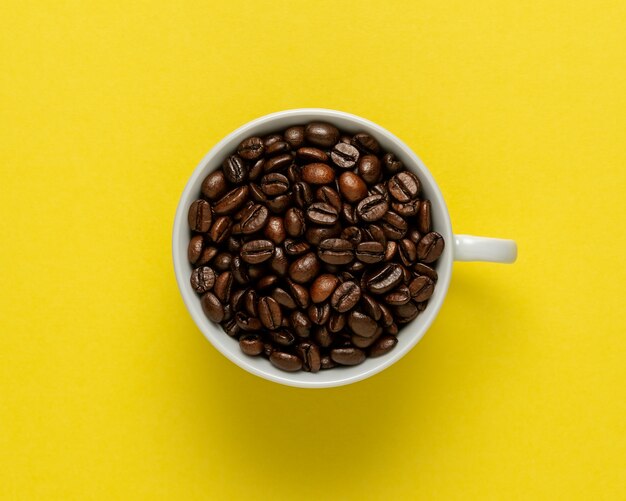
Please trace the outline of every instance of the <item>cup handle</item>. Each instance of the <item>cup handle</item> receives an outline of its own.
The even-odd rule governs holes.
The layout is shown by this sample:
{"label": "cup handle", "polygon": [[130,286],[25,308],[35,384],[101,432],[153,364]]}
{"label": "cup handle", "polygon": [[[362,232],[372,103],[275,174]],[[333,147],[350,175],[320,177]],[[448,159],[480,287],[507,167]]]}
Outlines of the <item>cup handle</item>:
{"label": "cup handle", "polygon": [[517,246],[516,242],[512,240],[482,237],[467,235],[454,235],[454,250],[453,255],[455,261],[475,261],[505,263],[514,263],[517,257]]}

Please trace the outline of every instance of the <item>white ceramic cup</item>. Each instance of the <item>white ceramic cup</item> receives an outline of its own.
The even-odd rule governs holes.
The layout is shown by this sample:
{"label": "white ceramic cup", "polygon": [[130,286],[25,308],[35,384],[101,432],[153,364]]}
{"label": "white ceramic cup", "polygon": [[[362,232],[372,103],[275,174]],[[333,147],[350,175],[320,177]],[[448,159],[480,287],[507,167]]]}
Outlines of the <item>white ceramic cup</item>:
{"label": "white ceramic cup", "polygon": [[[452,261],[484,261],[510,263],[516,260],[517,250],[515,241],[453,234],[449,214],[441,192],[429,170],[411,149],[398,138],[377,124],[357,116],[335,110],[319,109],[294,109],[267,115],[247,123],[227,136],[211,149],[195,169],[182,194],[176,212],[173,231],[173,257],[176,279],[185,304],[196,324],[208,340],[225,356],[237,365],[253,374],[278,383],[305,388],[318,388],[338,386],[356,382],[376,374],[400,359],[421,339],[438,313],[446,295],[451,277]],[[189,280],[192,268],[187,259],[187,248],[190,236],[187,224],[187,213],[192,202],[200,196],[202,182],[207,175],[220,167],[223,160],[244,139],[251,136],[261,136],[312,121],[326,121],[349,133],[365,131],[377,139],[383,150],[392,152],[421,180],[424,197],[431,200],[433,228],[445,238],[445,249],[437,264],[438,280],[433,294],[426,309],[413,321],[401,330],[396,347],[389,354],[376,358],[369,358],[357,366],[336,368],[316,373],[300,372],[291,373],[278,370],[264,357],[251,357],[242,353],[236,340],[226,335],[220,326],[209,321],[203,313],[199,299],[190,286]]]}

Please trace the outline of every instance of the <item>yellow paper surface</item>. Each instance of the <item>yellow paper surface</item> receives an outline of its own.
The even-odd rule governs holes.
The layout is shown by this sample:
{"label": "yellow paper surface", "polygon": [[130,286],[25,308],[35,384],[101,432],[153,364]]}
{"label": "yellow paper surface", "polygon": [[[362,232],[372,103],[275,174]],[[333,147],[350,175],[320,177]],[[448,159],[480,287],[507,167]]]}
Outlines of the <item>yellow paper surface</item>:
{"label": "yellow paper surface", "polygon": [[[287,2],[7,1],[0,6],[0,491],[1,499],[608,499],[626,499],[626,361],[624,196],[626,192],[626,4],[622,1]],[[362,115],[393,131],[419,154],[441,184],[457,232],[514,238],[520,246],[516,265],[456,263],[450,294],[432,329],[409,355],[375,378],[347,387],[314,392],[279,386],[249,375],[225,359],[204,339],[187,314],[175,284],[170,255],[170,235],[177,200],[196,163],[220,138],[250,119],[281,109],[312,106],[334,108]]]}

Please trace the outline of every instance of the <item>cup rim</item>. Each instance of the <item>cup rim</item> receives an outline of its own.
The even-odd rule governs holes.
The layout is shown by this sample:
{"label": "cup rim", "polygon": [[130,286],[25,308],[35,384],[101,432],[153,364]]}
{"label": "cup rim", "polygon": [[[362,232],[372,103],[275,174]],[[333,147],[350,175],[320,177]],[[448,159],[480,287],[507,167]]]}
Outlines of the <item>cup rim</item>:
{"label": "cup rim", "polygon": [[[228,134],[210,149],[197,165],[188,180],[178,202],[174,219],[172,239],[172,256],[177,284],[185,305],[196,325],[211,344],[229,360],[250,373],[268,380],[290,386],[306,388],[319,388],[341,386],[363,380],[380,372],[401,359],[420,341],[435,319],[447,294],[451,277],[453,256],[452,251],[453,237],[449,212],[440,189],[431,173],[415,152],[396,136],[381,126],[365,118],[341,111],[321,108],[297,108],[271,113],[250,121]],[[244,138],[253,135],[253,131],[271,123],[302,117],[302,123],[314,120],[333,122],[334,119],[350,122],[368,132],[373,132],[379,137],[384,137],[386,142],[393,143],[393,151],[397,154],[401,151],[403,156],[410,159],[413,165],[407,167],[411,170],[417,169],[418,178],[428,184],[431,203],[435,200],[442,216],[437,224],[437,231],[443,234],[446,246],[438,264],[438,279],[433,297],[426,308],[418,317],[420,324],[415,332],[406,332],[417,319],[403,328],[402,335],[412,338],[402,347],[398,346],[385,356],[375,359],[378,363],[371,367],[358,370],[359,366],[334,369],[323,373],[335,373],[333,378],[319,379],[303,377],[301,372],[290,373],[281,371],[270,364],[260,366],[255,358],[250,357],[241,352],[227,350],[221,341],[235,342],[216,325],[212,324],[204,315],[199,305],[199,299],[189,286],[188,267],[186,249],[189,236],[186,224],[188,207],[198,196],[194,189],[200,177],[204,178],[213,169],[209,168],[217,156],[224,155],[224,148],[236,138],[240,141]],[[346,369],[351,369],[351,374],[345,375]],[[186,239],[181,247],[181,238]],[[216,332],[223,338],[218,338]]]}

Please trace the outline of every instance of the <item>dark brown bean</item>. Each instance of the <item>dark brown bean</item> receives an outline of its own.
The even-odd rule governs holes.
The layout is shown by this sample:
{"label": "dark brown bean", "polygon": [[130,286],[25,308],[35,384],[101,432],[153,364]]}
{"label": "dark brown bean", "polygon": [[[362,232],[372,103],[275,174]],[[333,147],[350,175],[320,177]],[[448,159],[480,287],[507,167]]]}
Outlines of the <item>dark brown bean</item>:
{"label": "dark brown bean", "polygon": [[341,211],[342,207],[342,201],[341,197],[337,191],[332,188],[328,186],[320,186],[316,191],[316,200],[327,204],[333,207],[337,212]]}
{"label": "dark brown bean", "polygon": [[270,264],[271,269],[280,276],[284,276],[287,274],[289,263],[287,256],[282,247],[275,247],[274,254],[271,259]]}
{"label": "dark brown bean", "polygon": [[321,356],[319,348],[317,345],[308,341],[306,341],[298,344],[296,348],[296,352],[301,360],[303,361],[303,365],[302,370],[315,373],[319,371],[321,367]]}
{"label": "dark brown bean", "polygon": [[357,283],[353,281],[346,281],[338,286],[333,293],[330,302],[331,305],[337,312],[344,313],[354,308],[361,298],[361,290]]}
{"label": "dark brown bean", "polygon": [[397,306],[402,305],[408,303],[411,299],[411,294],[408,287],[405,285],[400,285],[395,289],[384,296],[384,299],[387,304],[393,306]]}
{"label": "dark brown bean", "polygon": [[292,280],[288,279],[287,283],[289,291],[296,302],[301,309],[304,309],[308,307],[310,298],[309,293],[306,287],[297,283]]}
{"label": "dark brown bean", "polygon": [[281,195],[288,191],[290,186],[288,178],[282,174],[274,172],[262,176],[261,181],[261,190],[268,196],[274,196]]}
{"label": "dark brown bean", "polygon": [[264,169],[266,173],[270,173],[275,172],[282,170],[286,168],[290,165],[293,160],[293,153],[283,153],[283,154],[271,157],[264,162]]}
{"label": "dark brown bean", "polygon": [[330,314],[330,306],[327,302],[323,304],[311,304],[307,310],[308,316],[312,323],[316,325],[322,325],[326,324],[329,318]]}
{"label": "dark brown bean", "polygon": [[251,137],[242,141],[238,147],[237,152],[242,159],[249,160],[254,160],[259,158],[263,155],[264,151],[264,147],[263,140],[259,137]]}
{"label": "dark brown bean", "polygon": [[345,347],[343,348],[336,348],[332,349],[330,355],[333,361],[341,365],[352,366],[357,365],[361,363],[365,360],[365,354],[362,349],[351,347]]}
{"label": "dark brown bean", "polygon": [[344,314],[339,313],[335,311],[331,313],[328,322],[328,328],[331,333],[337,333],[343,331],[346,322],[346,318]]}
{"label": "dark brown bean", "polygon": [[295,282],[301,284],[309,282],[315,278],[318,274],[320,269],[320,264],[314,252],[311,252],[299,258],[292,263],[289,268],[289,277]]}
{"label": "dark brown bean", "polygon": [[313,202],[313,193],[310,185],[304,182],[297,182],[293,188],[293,198],[295,203],[300,209],[304,209]]}
{"label": "dark brown bean", "polygon": [[303,163],[327,163],[328,159],[328,155],[324,151],[317,148],[311,147],[302,147],[297,150],[296,155],[297,160]]}
{"label": "dark brown bean", "polygon": [[405,238],[398,242],[398,248],[399,256],[402,262],[406,266],[410,266],[416,262],[417,256],[417,250],[415,244],[410,240]]}
{"label": "dark brown bean", "polygon": [[309,289],[311,301],[314,303],[321,303],[327,300],[339,284],[339,280],[335,275],[327,274],[320,275],[314,280]]}
{"label": "dark brown bean", "polygon": [[222,165],[222,169],[227,180],[234,184],[241,184],[247,181],[249,169],[244,160],[238,155],[231,155],[225,159]]}
{"label": "dark brown bean", "polygon": [[334,363],[329,355],[325,355],[321,357],[321,369],[324,370],[331,369],[335,367],[336,367],[335,361]]}
{"label": "dark brown bean", "polygon": [[233,189],[227,193],[214,204],[213,210],[216,215],[224,215],[231,214],[238,210],[247,200],[249,196],[249,187],[245,185]]}
{"label": "dark brown bean", "polygon": [[380,146],[377,140],[369,134],[363,132],[355,135],[352,139],[352,144],[365,153],[370,154],[377,154],[380,150]]}
{"label": "dark brown bean", "polygon": [[401,171],[404,167],[403,162],[396,158],[396,156],[392,153],[386,153],[383,157],[383,165],[387,173],[394,174]]}
{"label": "dark brown bean", "polygon": [[332,149],[330,156],[334,164],[343,169],[350,169],[355,166],[359,158],[359,151],[354,146],[345,143],[339,142]]}
{"label": "dark brown bean", "polygon": [[419,260],[425,263],[431,263],[437,260],[441,255],[444,249],[444,239],[438,232],[430,232],[423,237],[419,242],[417,246],[417,254]]}
{"label": "dark brown bean", "polygon": [[428,277],[435,282],[437,281],[438,277],[437,271],[429,266],[425,264],[421,263],[416,263],[412,269],[419,275],[424,275]]}
{"label": "dark brown bean", "polygon": [[232,258],[231,263],[231,272],[232,270],[234,280],[240,285],[247,285],[250,279],[247,267],[239,255],[237,255]]}
{"label": "dark brown bean", "polygon": [[291,314],[290,319],[290,324],[293,330],[297,336],[302,338],[309,337],[312,325],[311,321],[306,314],[299,310],[296,310]]}
{"label": "dark brown bean", "polygon": [[404,217],[413,217],[418,214],[420,205],[420,201],[417,199],[406,203],[402,203],[394,201],[391,204],[392,209],[400,215]]}
{"label": "dark brown bean", "polygon": [[302,170],[302,178],[304,182],[319,185],[328,184],[335,180],[335,171],[329,166],[322,163],[311,163],[304,166]]}
{"label": "dark brown bean", "polygon": [[374,294],[384,294],[394,289],[402,281],[403,275],[402,268],[398,265],[394,263],[389,263],[384,266],[374,273],[367,283],[367,289]]}
{"label": "dark brown bean", "polygon": [[330,333],[326,326],[317,326],[314,331],[313,337],[316,343],[323,348],[327,348],[334,342],[334,337],[332,333]]}
{"label": "dark brown bean", "polygon": [[191,264],[201,264],[197,261],[199,261],[204,249],[204,237],[201,235],[195,235],[189,241],[187,254],[188,260]]}
{"label": "dark brown bean", "polygon": [[286,232],[289,236],[294,237],[301,237],[304,233],[306,228],[306,224],[304,214],[301,209],[295,207],[291,207],[286,211],[285,215],[284,224]]}
{"label": "dark brown bean", "polygon": [[385,215],[388,210],[388,201],[381,195],[372,195],[363,199],[357,206],[356,212],[363,221],[372,222],[379,220]]}
{"label": "dark brown bean", "polygon": [[263,296],[265,297],[260,298],[258,306],[258,312],[259,318],[264,327],[271,330],[274,330],[280,327],[282,320],[282,314],[280,306],[276,301],[276,300],[271,297]]}
{"label": "dark brown bean", "polygon": [[258,297],[257,292],[253,289],[247,289],[243,298],[244,307],[249,316],[254,317],[258,317]]}
{"label": "dark brown bean", "polygon": [[240,223],[241,227],[241,232],[246,235],[254,233],[263,229],[268,220],[269,212],[267,208],[259,204],[253,204],[245,209],[242,215]]}
{"label": "dark brown bean", "polygon": [[432,295],[434,291],[434,282],[428,276],[422,275],[412,280],[409,285],[409,289],[411,297],[416,301],[420,302],[428,300]]}
{"label": "dark brown bean", "polygon": [[231,218],[227,216],[221,216],[216,218],[211,227],[208,234],[211,240],[217,244],[220,244],[226,240],[230,235],[232,230],[233,222]]}
{"label": "dark brown bean", "polygon": [[338,183],[339,189],[344,198],[349,202],[353,203],[358,202],[367,196],[367,187],[362,178],[352,172],[343,172],[339,178]]}
{"label": "dark brown bean", "polygon": [[285,141],[277,141],[269,145],[266,149],[266,157],[271,157],[288,152],[291,150],[290,144]]}
{"label": "dark brown bean", "polygon": [[419,313],[418,309],[414,302],[411,301],[403,305],[393,307],[393,311],[395,315],[395,319],[397,323],[404,324],[409,322],[416,318]]}
{"label": "dark brown bean", "polygon": [[193,202],[190,206],[188,212],[188,223],[191,230],[194,231],[203,233],[208,231],[211,225],[212,219],[211,205],[206,201],[201,199]]}
{"label": "dark brown bean", "polygon": [[331,226],[338,222],[338,213],[336,209],[329,204],[321,202],[317,202],[310,205],[306,211],[307,219],[313,223],[324,226]]}
{"label": "dark brown bean", "polygon": [[233,283],[233,274],[229,271],[224,271],[216,278],[214,288],[214,292],[222,304],[225,304],[229,302]]}
{"label": "dark brown bean", "polygon": [[358,165],[358,173],[365,183],[372,185],[380,182],[382,171],[379,159],[374,155],[365,155],[360,158]]}
{"label": "dark brown bean", "polygon": [[287,209],[291,202],[291,197],[288,193],[283,195],[280,195],[271,199],[267,200],[267,206],[273,213],[277,214],[281,214]]}
{"label": "dark brown bean", "polygon": [[370,296],[364,293],[361,298],[361,302],[362,310],[365,314],[372,318],[377,322],[379,321],[382,316],[382,311],[381,307],[377,301],[376,301]]}
{"label": "dark brown bean", "polygon": [[389,192],[391,196],[400,202],[405,203],[417,198],[420,191],[420,183],[417,177],[412,173],[408,171],[402,171],[392,177],[389,181]]}
{"label": "dark brown bean", "polygon": [[272,241],[275,245],[279,245],[285,241],[286,235],[286,231],[283,218],[276,216],[270,216],[267,220],[264,230],[264,236],[268,239]]}
{"label": "dark brown bean", "polygon": [[323,122],[312,122],[305,127],[304,134],[305,140],[314,145],[324,148],[329,148],[335,144],[338,140],[340,135],[338,130],[334,125]]}
{"label": "dark brown bean", "polygon": [[215,274],[212,268],[205,266],[195,268],[191,275],[190,280],[191,285],[194,291],[199,294],[203,294],[208,291],[212,289],[215,283]]}
{"label": "dark brown bean", "polygon": [[361,261],[368,264],[371,264],[379,262],[383,260],[385,256],[384,247],[380,242],[372,241],[358,243],[356,249],[356,257]]}
{"label": "dark brown bean", "polygon": [[352,332],[363,337],[370,337],[374,335],[378,326],[375,320],[361,312],[354,310],[348,315],[347,323]]}
{"label": "dark brown bean", "polygon": [[288,309],[296,309],[297,305],[294,299],[287,291],[280,287],[276,287],[272,292],[271,297],[279,304],[284,307]]}
{"label": "dark brown bean", "polygon": [[211,292],[207,292],[202,296],[201,301],[201,305],[203,310],[205,314],[211,321],[219,323],[224,319],[224,308],[222,304],[219,300],[216,295]]}
{"label": "dark brown bean", "polygon": [[418,226],[419,231],[423,234],[431,232],[431,203],[428,199],[421,202],[419,207]]}
{"label": "dark brown bean", "polygon": [[303,144],[304,140],[304,126],[292,126],[285,130],[284,134],[284,138],[287,143],[294,149],[298,148]]}
{"label": "dark brown bean", "polygon": [[262,325],[259,319],[255,317],[250,316],[243,312],[241,310],[235,314],[235,319],[238,325],[243,331],[250,332],[255,332],[261,330]]}
{"label": "dark brown bean", "polygon": [[376,341],[371,347],[369,351],[369,357],[378,357],[386,354],[392,350],[397,344],[398,340],[395,336],[391,335],[387,335],[379,338]]}
{"label": "dark brown bean", "polygon": [[228,185],[223,171],[220,169],[208,175],[203,181],[201,189],[202,195],[212,201],[213,201],[223,196],[227,191]]}
{"label": "dark brown bean", "polygon": [[239,344],[242,351],[247,355],[252,356],[256,356],[260,355],[263,351],[264,345],[262,341],[258,335],[244,335],[239,340]]}
{"label": "dark brown bean", "polygon": [[324,240],[328,238],[333,238],[338,237],[342,230],[341,224],[337,223],[333,226],[315,227],[308,227],[305,232],[305,239],[313,245],[318,245]]}
{"label": "dark brown bean", "polygon": [[347,240],[336,238],[331,238],[321,241],[318,247],[318,255],[320,259],[326,263],[333,265],[344,265],[350,263],[354,258],[353,245]]}
{"label": "dark brown bean", "polygon": [[297,356],[284,352],[277,351],[273,351],[269,356],[270,362],[276,367],[284,371],[293,372],[301,370],[302,366],[302,361]]}
{"label": "dark brown bean", "polygon": [[249,264],[256,264],[261,263],[271,258],[274,251],[274,245],[271,241],[258,239],[260,240],[253,240],[248,242],[243,245],[240,254],[242,259]]}

